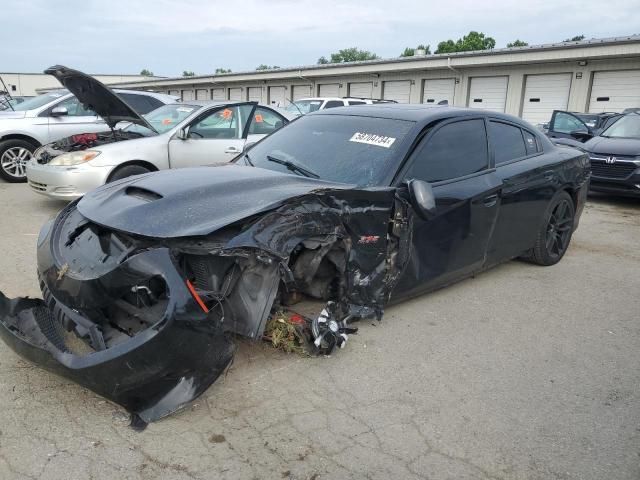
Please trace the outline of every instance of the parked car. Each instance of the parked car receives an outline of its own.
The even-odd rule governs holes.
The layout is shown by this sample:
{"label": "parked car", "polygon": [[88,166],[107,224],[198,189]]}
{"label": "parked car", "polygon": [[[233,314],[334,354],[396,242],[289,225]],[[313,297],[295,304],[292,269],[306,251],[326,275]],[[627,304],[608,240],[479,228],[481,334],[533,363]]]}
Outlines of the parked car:
{"label": "parked car", "polygon": [[[629,196],[640,196],[640,113],[629,113],[618,117],[615,122],[598,135],[591,137],[584,143],[571,139],[564,138],[554,140],[559,144],[563,144],[582,149],[589,155],[592,173],[590,191]],[[580,125],[575,121],[576,128],[585,135],[590,135],[586,125]]]}
{"label": "parked car", "polygon": [[101,136],[81,135],[45,146],[37,150],[32,161],[27,164],[27,174],[29,185],[34,192],[53,198],[72,200],[80,197],[97,187],[116,180],[153,171],[227,163],[243,151],[245,145],[254,143],[287,124],[295,115],[251,102],[233,102],[191,101],[184,103],[166,105],[141,117],[139,122],[133,123],[113,134],[106,132]]}
{"label": "parked car", "polygon": [[312,112],[325,109],[345,106],[362,105],[367,105],[383,103],[396,103],[395,101],[389,100],[365,98],[351,97],[314,97],[310,98],[304,98],[291,102],[285,109],[293,114],[302,115]]}
{"label": "parked car", "polygon": [[[70,90],[58,90],[31,98],[14,106],[13,110],[0,111],[0,177],[9,182],[26,182],[26,165],[31,159],[34,151],[40,146],[74,134],[104,131],[108,124],[98,113],[102,106],[93,102],[100,97],[106,87],[91,77],[66,67],[56,66],[44,71],[60,79],[65,77],[67,85],[75,85],[75,92],[85,89],[82,102]],[[162,105],[176,102],[177,97],[152,92],[125,90],[113,90],[120,98],[119,102],[127,108],[119,112],[123,117],[111,117],[112,121],[136,121],[139,116],[136,112],[146,113]]]}
{"label": "parked car", "polygon": [[612,124],[622,116],[622,114],[613,112],[595,113],[580,113],[557,110],[554,110],[549,124],[544,124],[542,129],[551,139],[564,138],[573,139],[582,142],[584,142],[597,135]]}
{"label": "parked car", "polygon": [[318,316],[303,321],[311,343],[320,353],[343,343],[355,319],[382,316],[385,305],[430,291],[519,256],[544,266],[556,264],[565,255],[584,206],[589,175],[588,157],[578,150],[556,147],[531,125],[513,116],[471,109],[432,108],[416,105],[379,105],[329,109],[304,116],[252,146],[231,165],[158,172],[133,177],[98,188],[70,205],[42,229],[38,242],[38,270],[44,301],[28,298],[8,299],[0,294],[0,337],[17,352],[33,362],[73,380],[127,408],[139,427],[179,409],[202,393],[230,363],[234,349],[230,333],[260,340],[270,315],[304,296],[329,302]]}

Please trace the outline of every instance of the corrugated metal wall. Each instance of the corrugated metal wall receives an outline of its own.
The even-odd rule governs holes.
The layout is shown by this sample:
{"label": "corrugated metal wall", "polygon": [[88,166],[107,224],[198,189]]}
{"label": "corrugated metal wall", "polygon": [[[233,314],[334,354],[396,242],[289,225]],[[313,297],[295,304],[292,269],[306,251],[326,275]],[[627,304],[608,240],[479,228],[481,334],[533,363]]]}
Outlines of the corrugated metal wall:
{"label": "corrugated metal wall", "polygon": [[[311,86],[312,95],[347,96],[352,88],[360,95],[359,86],[366,85],[366,91],[374,98],[393,95],[400,101],[432,104],[445,99],[454,106],[476,106],[471,97],[474,79],[492,77],[496,79],[494,85],[484,85],[488,88],[503,88],[506,81],[506,92],[503,99],[491,108],[502,109],[507,113],[525,117],[534,123],[543,120],[554,108],[582,111],[605,109],[610,111],[640,106],[640,87],[635,88],[640,77],[640,56],[629,58],[614,58],[603,60],[548,61],[543,63],[493,66],[479,66],[451,69],[443,68],[407,71],[383,71],[371,74],[348,74],[309,78],[305,77]],[[298,75],[291,73],[289,78],[282,74],[276,79],[268,79],[260,82],[263,102],[268,101],[267,92],[271,92],[270,99],[282,103],[282,88],[269,89],[276,87],[285,87],[285,99],[296,92],[294,87],[301,83]],[[162,83],[164,91],[180,89],[210,88],[214,99],[218,88],[227,93],[230,88],[246,88],[257,85],[256,81],[217,81],[214,87],[212,82],[192,85]],[[539,98],[540,102],[530,102],[530,98]]]}

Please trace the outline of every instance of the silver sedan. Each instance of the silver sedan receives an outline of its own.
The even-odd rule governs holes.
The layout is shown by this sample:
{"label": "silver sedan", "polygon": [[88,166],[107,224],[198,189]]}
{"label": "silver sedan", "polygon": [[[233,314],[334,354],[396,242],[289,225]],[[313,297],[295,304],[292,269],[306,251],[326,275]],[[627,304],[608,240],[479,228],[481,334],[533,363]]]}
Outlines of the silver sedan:
{"label": "silver sedan", "polygon": [[28,182],[33,191],[54,198],[72,200],[103,184],[130,176],[165,169],[212,165],[228,162],[242,152],[247,144],[254,143],[285,125],[296,116],[287,112],[249,102],[209,102],[191,101],[184,104],[166,105],[143,116],[154,131],[145,126],[133,124],[113,133],[92,140],[87,149],[78,149],[70,144],[46,146],[38,150],[27,166]]}

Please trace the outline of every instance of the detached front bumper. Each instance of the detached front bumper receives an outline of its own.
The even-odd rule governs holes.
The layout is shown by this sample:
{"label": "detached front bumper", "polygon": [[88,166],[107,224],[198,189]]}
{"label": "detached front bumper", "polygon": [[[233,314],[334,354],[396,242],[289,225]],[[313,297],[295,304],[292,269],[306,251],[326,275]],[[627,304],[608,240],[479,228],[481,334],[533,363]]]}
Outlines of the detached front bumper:
{"label": "detached front bumper", "polygon": [[81,197],[93,189],[105,184],[112,167],[98,167],[85,164],[74,166],[52,166],[47,164],[42,165],[32,160],[27,166],[26,174],[30,188],[36,193],[53,198],[67,200],[74,200]]}
{"label": "detached front bumper", "polygon": [[[214,312],[206,313],[196,300],[176,266],[171,251],[166,248],[144,250],[122,261],[122,256],[115,255],[113,260],[104,257],[100,250],[81,243],[86,240],[91,243],[91,232],[80,238],[77,251],[63,252],[65,264],[60,265],[61,253],[49,248],[53,236],[54,246],[65,231],[59,224],[40,235],[38,265],[44,300],[23,298],[9,299],[0,293],[0,336],[15,352],[43,368],[70,379],[120,405],[146,423],[159,419],[179,409],[203,393],[227,367],[233,357],[234,345]],[[87,255],[96,255],[95,264],[85,263],[86,269],[74,269],[72,257],[79,259]]]}

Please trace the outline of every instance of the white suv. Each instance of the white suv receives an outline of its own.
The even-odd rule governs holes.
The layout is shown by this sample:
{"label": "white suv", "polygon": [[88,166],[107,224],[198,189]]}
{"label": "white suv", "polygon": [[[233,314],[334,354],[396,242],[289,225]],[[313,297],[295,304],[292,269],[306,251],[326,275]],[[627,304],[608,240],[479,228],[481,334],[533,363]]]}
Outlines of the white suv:
{"label": "white suv", "polygon": [[[32,157],[33,152],[40,146],[76,134],[101,132],[107,128],[105,121],[93,111],[85,107],[73,94],[66,90],[59,90],[34,97],[15,105],[11,109],[0,111],[0,177],[9,182],[26,182],[26,164]],[[128,105],[141,114],[146,113],[163,105],[177,102],[177,97],[150,92],[122,90],[113,90]]]}
{"label": "white suv", "polygon": [[287,106],[286,110],[294,114],[303,115],[314,111],[344,106],[386,103],[398,103],[392,100],[388,100],[367,98],[345,97],[309,97],[296,100]]}

